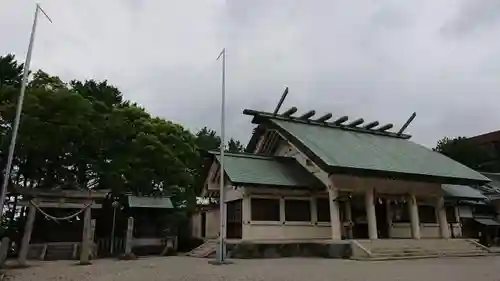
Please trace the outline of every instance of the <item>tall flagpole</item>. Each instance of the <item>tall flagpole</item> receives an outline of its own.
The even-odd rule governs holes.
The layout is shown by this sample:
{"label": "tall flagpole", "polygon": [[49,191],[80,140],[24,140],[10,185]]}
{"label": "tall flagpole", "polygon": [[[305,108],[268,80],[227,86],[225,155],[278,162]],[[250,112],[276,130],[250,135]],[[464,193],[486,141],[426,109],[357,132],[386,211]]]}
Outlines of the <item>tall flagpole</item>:
{"label": "tall flagpole", "polygon": [[220,174],[219,178],[220,188],[220,220],[219,241],[219,245],[218,249],[217,260],[220,264],[224,263],[225,259],[225,243],[224,239],[225,229],[225,213],[224,190],[224,180],[225,176],[224,167],[224,157],[225,135],[225,81],[226,49],[224,48],[217,58],[218,61],[222,56],[222,78],[221,101],[221,118],[220,123],[221,129],[221,133],[220,140],[221,138],[220,151]]}
{"label": "tall flagpole", "polygon": [[38,13],[41,11],[52,24],[52,21],[48,15],[42,9],[39,4],[36,4],[36,8],[30,38],[28,49],[24,66],[21,87],[16,109],[16,113],[12,129],[12,133],[11,140],[8,153],[7,164],[4,171],[4,177],[1,189],[0,204],[0,219],[3,215],[4,207],[4,202],[6,197],[7,189],[10,178],[10,176],[15,148],[19,126],[27,83],[35,37],[35,35],[38,17]]}

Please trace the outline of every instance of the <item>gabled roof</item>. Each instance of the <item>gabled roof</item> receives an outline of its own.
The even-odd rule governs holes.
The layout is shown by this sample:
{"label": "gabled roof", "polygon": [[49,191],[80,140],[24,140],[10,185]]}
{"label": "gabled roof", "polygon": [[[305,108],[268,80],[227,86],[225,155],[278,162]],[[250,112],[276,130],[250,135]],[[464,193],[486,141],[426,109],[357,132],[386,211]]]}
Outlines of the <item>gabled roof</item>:
{"label": "gabled roof", "polygon": [[[234,185],[256,186],[279,187],[289,187],[303,189],[311,189],[323,186],[320,181],[301,166],[294,158],[286,157],[271,157],[247,154],[224,153],[224,168],[226,175]],[[210,152],[219,163],[221,158],[218,152]]]}
{"label": "gabled roof", "polygon": [[254,116],[254,123],[263,124],[269,129],[274,129],[295,145],[324,170],[330,173],[340,173],[345,174],[402,178],[410,180],[429,181],[453,184],[477,184],[491,181],[479,173],[447,157],[408,140],[409,136],[373,129],[359,128],[355,126],[345,126],[324,122],[274,115],[269,113],[245,110],[245,114]]}

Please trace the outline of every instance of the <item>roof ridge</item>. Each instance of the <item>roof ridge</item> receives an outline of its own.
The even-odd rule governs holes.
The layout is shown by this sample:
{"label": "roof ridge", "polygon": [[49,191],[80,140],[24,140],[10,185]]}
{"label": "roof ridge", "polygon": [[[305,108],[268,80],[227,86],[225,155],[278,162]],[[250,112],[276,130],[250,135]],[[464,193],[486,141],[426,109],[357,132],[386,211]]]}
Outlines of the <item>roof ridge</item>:
{"label": "roof ridge", "polygon": [[[275,157],[261,154],[257,154],[242,152],[236,152],[238,153],[232,152],[224,152],[224,156],[236,157],[249,158],[257,159],[270,160],[276,159]],[[220,151],[217,151],[211,150],[207,152],[210,154],[216,155],[220,155]]]}
{"label": "roof ridge", "polygon": [[361,118],[353,121],[352,126],[340,124],[348,120],[347,116],[341,117],[342,122],[327,122],[321,118],[317,120],[313,120],[306,118],[302,118],[305,116],[309,118],[312,111],[307,113],[300,117],[294,117],[290,115],[276,115],[272,113],[259,111],[248,109],[244,109],[243,114],[247,115],[254,116],[254,120],[258,122],[255,118],[272,119],[282,121],[302,124],[307,125],[311,125],[318,126],[326,128],[346,130],[357,132],[403,139],[407,139],[411,138],[411,135],[405,134],[399,134],[392,132],[388,132],[381,129],[383,128],[389,125],[389,124],[383,126],[378,129],[371,129],[379,123],[376,121],[368,123],[363,127],[356,127],[365,121]]}
{"label": "roof ridge", "polygon": [[500,176],[500,173],[498,172],[487,172],[479,171],[479,173],[483,174],[487,174],[496,175]]}

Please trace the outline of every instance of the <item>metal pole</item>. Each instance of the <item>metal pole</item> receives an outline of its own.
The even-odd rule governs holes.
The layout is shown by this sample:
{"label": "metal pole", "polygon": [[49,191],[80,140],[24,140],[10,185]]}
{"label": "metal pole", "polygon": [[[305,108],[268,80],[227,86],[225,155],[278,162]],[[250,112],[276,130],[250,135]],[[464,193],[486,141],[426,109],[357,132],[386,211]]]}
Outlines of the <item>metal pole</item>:
{"label": "metal pole", "polygon": [[0,204],[0,218],[3,217],[4,205],[7,189],[10,177],[14,153],[17,137],[20,120],[28,77],[35,36],[36,26],[37,25],[38,13],[40,9],[39,4],[36,4],[36,8],[30,38],[28,49],[24,66],[22,81],[19,98],[17,104],[16,113],[12,129],[12,135],[8,153],[7,164],[5,168],[3,181],[1,189]]}
{"label": "metal pole", "polygon": [[225,65],[226,63],[225,58],[226,52],[225,48],[224,48],[217,59],[219,59],[222,55],[222,79],[221,102],[221,133],[220,140],[221,138],[220,151],[220,175],[219,179],[220,187],[220,224],[219,245],[217,259],[218,257],[218,262],[223,263],[225,259],[225,252],[224,254],[225,247],[224,243],[225,225],[225,214],[224,191],[224,157],[225,135]]}
{"label": "metal pole", "polygon": [[113,213],[112,230],[111,237],[110,250],[110,254],[112,255],[114,250],[114,246],[115,228],[115,224],[116,212],[116,208],[113,203]]}

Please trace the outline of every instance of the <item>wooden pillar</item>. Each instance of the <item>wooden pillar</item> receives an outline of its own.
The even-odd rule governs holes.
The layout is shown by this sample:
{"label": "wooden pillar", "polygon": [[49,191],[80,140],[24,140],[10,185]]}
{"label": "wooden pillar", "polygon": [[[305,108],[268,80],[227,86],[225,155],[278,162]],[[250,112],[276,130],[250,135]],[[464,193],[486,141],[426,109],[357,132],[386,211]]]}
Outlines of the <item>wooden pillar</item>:
{"label": "wooden pillar", "polygon": [[[460,223],[459,207],[457,206],[454,207],[454,212],[455,218],[454,225],[456,224],[460,225],[458,228],[458,234],[455,235],[455,238],[462,237],[463,237],[463,231],[462,227]],[[453,229],[450,231],[454,231]]]}
{"label": "wooden pillar", "polygon": [[93,258],[95,257],[97,253],[96,254],[96,249],[94,241],[96,225],[96,219],[92,219],[91,222],[90,236],[89,240],[90,246],[90,254],[91,258]]}
{"label": "wooden pillar", "polygon": [[90,264],[90,246],[91,240],[90,242],[91,234],[91,206],[88,206],[84,211],[84,224],[82,234],[82,240],[80,252],[80,264]]}
{"label": "wooden pillar", "polygon": [[134,225],[134,219],[133,217],[129,217],[128,220],[126,236],[126,240],[125,255],[129,255],[132,254],[133,233]]}
{"label": "wooden pillar", "polygon": [[369,187],[366,191],[365,196],[365,206],[368,225],[368,230],[369,238],[372,239],[378,239],[377,227],[376,214],[374,202],[374,189]]}
{"label": "wooden pillar", "polygon": [[245,194],[242,201],[242,238],[240,239],[244,240],[248,238],[248,226],[250,225],[251,221],[251,197],[247,194]]}
{"label": "wooden pillar", "polygon": [[318,220],[317,217],[317,201],[315,196],[313,194],[310,199],[310,203],[311,209],[310,208],[311,216],[311,221],[316,224]]}
{"label": "wooden pillar", "polygon": [[36,210],[35,206],[33,204],[29,204],[28,214],[25,228],[23,236],[20,250],[19,254],[18,261],[21,266],[26,266],[27,264],[27,256],[29,248],[30,241],[34,223],[35,220]]}
{"label": "wooden pillar", "polygon": [[339,215],[339,209],[337,200],[338,196],[338,191],[336,187],[335,187],[332,182],[328,187],[330,213],[331,227],[331,239],[334,240],[341,240],[341,228],[340,230],[341,225]]}
{"label": "wooden pillar", "polygon": [[352,212],[351,201],[349,200],[348,199],[345,203],[345,208],[346,220],[348,224],[346,234],[347,239],[353,239],[353,227]]}
{"label": "wooden pillar", "polygon": [[242,203],[242,214],[243,224],[250,224],[251,220],[251,197],[247,195],[246,194],[243,198]]}
{"label": "wooden pillar", "polygon": [[444,199],[442,196],[437,199],[436,207],[436,211],[438,216],[438,220],[440,229],[440,233],[441,237],[446,239],[450,238],[450,231],[447,220],[446,214],[446,210],[444,204]]}
{"label": "wooden pillar", "polygon": [[386,215],[387,224],[388,232],[388,238],[391,238],[392,236],[392,214],[391,201],[392,200],[388,199],[386,201],[385,199]]}
{"label": "wooden pillar", "polygon": [[9,237],[3,237],[1,241],[0,248],[0,268],[4,268],[4,264],[8,254],[10,245],[10,241]]}
{"label": "wooden pillar", "polygon": [[41,261],[45,260],[46,252],[47,254],[48,244],[44,244],[42,250],[40,254],[40,260],[43,260]]}
{"label": "wooden pillar", "polygon": [[285,216],[286,211],[285,204],[285,200],[283,196],[281,196],[279,200],[280,200],[280,221],[282,225],[284,225],[286,220],[286,214]]}
{"label": "wooden pillar", "polygon": [[415,195],[414,194],[410,194],[408,204],[409,212],[410,216],[411,228],[412,238],[416,239],[420,239],[421,238],[420,231],[420,223],[419,219],[418,206]]}
{"label": "wooden pillar", "polygon": [[78,244],[73,244],[72,255],[72,259],[77,259],[78,251]]}

